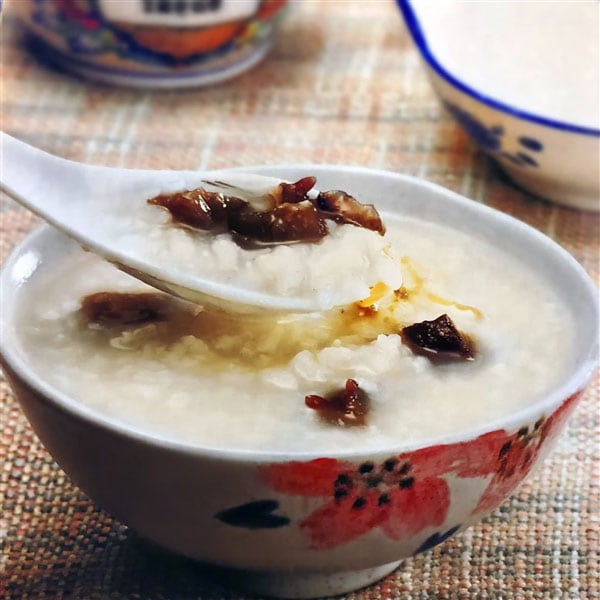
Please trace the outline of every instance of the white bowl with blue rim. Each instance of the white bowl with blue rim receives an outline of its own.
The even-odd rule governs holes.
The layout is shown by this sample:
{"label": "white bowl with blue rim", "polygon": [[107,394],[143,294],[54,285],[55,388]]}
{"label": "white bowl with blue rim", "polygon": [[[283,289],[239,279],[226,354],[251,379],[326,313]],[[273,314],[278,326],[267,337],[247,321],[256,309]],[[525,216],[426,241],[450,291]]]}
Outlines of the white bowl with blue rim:
{"label": "white bowl with blue rim", "polygon": [[[598,116],[598,70],[588,61],[579,61],[571,54],[575,68],[571,71],[562,58],[579,34],[597,62],[598,36],[588,34],[598,29],[598,18],[592,26],[588,14],[564,13],[565,7],[531,6],[526,14],[522,6],[510,8],[507,3],[487,3],[483,6],[456,2],[443,4],[404,0],[396,0],[409,32],[426,65],[432,85],[445,107],[474,142],[490,155],[515,182],[532,193],[560,204],[586,210],[600,210],[600,124]],[[563,103],[559,117],[545,106],[535,109],[534,102],[521,102],[517,82],[519,77],[525,89],[529,85],[544,85],[543,69],[561,70],[573,79],[547,90],[539,89],[538,97],[547,97]],[[535,19],[534,9],[542,18],[529,31],[539,40],[545,30],[552,56],[544,56],[538,48],[531,47],[523,36],[528,29],[525,23],[503,41],[505,52],[501,53],[496,39],[499,19],[512,10],[511,19]],[[444,49],[459,44],[467,46],[475,30],[481,38],[484,27],[490,41],[470,48],[474,59],[467,69],[461,69]],[[488,58],[490,69],[474,79],[465,78],[464,73],[484,63]],[[503,68],[507,82],[514,75],[513,90],[502,90],[495,78]],[[565,20],[565,15],[569,18],[586,18],[584,32]],[[598,12],[598,3],[583,3],[584,10]],[[585,81],[577,78],[576,69],[586,75]],[[560,31],[560,39],[555,39],[556,31]],[[580,107],[587,102],[587,112]],[[569,114],[569,101],[574,108]],[[515,61],[511,71],[509,60]]]}

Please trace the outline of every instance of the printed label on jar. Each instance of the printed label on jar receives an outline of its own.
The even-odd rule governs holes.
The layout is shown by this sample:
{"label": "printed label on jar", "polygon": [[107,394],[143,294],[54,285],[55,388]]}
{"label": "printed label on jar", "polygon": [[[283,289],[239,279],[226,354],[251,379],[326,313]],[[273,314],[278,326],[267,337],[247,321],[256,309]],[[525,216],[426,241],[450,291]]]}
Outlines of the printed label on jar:
{"label": "printed label on jar", "polygon": [[260,0],[109,0],[98,0],[100,9],[107,20],[133,24],[154,26],[159,25],[175,27],[204,27],[232,21],[247,19],[253,16],[259,8]]}

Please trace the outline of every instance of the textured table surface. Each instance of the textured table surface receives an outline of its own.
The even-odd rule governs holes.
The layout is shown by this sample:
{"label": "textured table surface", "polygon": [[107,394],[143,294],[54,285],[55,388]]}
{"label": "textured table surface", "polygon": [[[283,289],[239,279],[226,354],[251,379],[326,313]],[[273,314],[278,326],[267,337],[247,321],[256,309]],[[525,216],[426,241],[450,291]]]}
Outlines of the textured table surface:
{"label": "textured table surface", "polygon": [[[24,48],[9,6],[2,25],[2,129],[35,145],[68,158],[114,166],[165,168],[204,168],[289,162],[352,164],[393,170],[423,177],[520,218],[557,240],[599,281],[599,224],[597,216],[556,207],[531,197],[512,186],[488,159],[481,155],[441,110],[391,1],[295,2],[274,50],[259,67],[234,81],[204,90],[178,93],[141,93],[82,83],[46,66]],[[412,559],[382,582],[347,597],[356,599],[415,598],[599,598],[599,427],[598,380],[587,391],[553,454],[508,502],[483,522],[428,553]],[[176,599],[242,598],[211,579],[211,573],[193,562],[154,550],[96,506],[68,480],[37,440],[5,383],[0,384],[0,533],[3,552],[0,561],[0,596],[9,600]],[[3,198],[0,237],[2,258],[35,225],[35,219]]]}

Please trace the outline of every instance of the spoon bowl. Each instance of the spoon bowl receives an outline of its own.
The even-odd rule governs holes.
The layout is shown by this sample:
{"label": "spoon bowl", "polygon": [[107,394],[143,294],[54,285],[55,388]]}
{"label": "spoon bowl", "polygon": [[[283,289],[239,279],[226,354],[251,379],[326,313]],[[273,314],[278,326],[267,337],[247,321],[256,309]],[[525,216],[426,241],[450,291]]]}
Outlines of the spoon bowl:
{"label": "spoon bowl", "polygon": [[[210,171],[138,170],[88,165],[60,158],[28,145],[0,131],[0,146],[2,153],[0,176],[0,188],[12,198],[78,242],[86,249],[96,253],[126,272],[158,289],[196,303],[214,305],[232,311],[245,313],[265,310],[278,311],[309,312],[323,309],[317,298],[270,294],[236,285],[235,281],[226,283],[188,271],[166,268],[133,251],[121,234],[106,223],[102,216],[118,204],[145,200],[161,194],[202,187],[209,191],[222,192],[224,188],[235,188],[235,193],[247,198],[264,196],[273,190],[282,180],[272,177],[229,171]],[[145,232],[138,231],[134,234],[143,236]]]}

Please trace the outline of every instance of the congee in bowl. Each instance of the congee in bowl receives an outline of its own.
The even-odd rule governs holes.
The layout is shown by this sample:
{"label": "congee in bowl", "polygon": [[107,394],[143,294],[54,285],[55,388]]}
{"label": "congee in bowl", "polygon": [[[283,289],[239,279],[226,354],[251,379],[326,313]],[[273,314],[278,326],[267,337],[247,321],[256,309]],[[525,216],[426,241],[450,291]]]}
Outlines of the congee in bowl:
{"label": "congee in bowl", "polygon": [[[154,436],[202,447],[294,453],[333,453],[351,448],[372,451],[401,444],[418,445],[485,426],[535,403],[560,383],[573,368],[575,358],[573,318],[557,290],[549,286],[547,280],[494,241],[395,210],[389,201],[375,217],[368,207],[366,225],[348,217],[332,219],[327,234],[273,241],[263,226],[244,229],[245,240],[235,239],[236,232],[197,226],[189,212],[207,199],[199,191],[187,207],[162,195],[138,206],[150,216],[148,238],[179,246],[184,261],[194,262],[193,244],[197,240],[197,262],[208,260],[233,278],[236,271],[270,282],[279,294],[311,287],[311,276],[332,283],[355,301],[312,314],[235,314],[213,307],[200,307],[158,292],[70,243],[54,263],[36,271],[19,290],[14,323],[21,352],[42,380],[96,412]],[[310,227],[302,216],[285,235],[302,237],[301,226]],[[265,238],[259,243],[250,239],[250,229]],[[289,202],[297,210],[299,199]]]}

